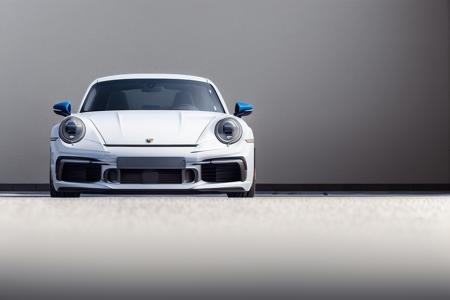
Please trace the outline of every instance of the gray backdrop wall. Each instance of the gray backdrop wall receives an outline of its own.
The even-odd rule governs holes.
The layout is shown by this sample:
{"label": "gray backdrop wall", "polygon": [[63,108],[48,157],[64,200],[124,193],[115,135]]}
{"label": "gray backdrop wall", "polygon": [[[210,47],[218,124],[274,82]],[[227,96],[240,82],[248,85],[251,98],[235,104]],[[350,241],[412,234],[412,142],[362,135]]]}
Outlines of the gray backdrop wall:
{"label": "gray backdrop wall", "polygon": [[77,106],[88,84],[96,77],[120,73],[161,72],[191,74],[209,77],[217,83],[230,106],[239,98],[254,103],[257,112],[247,119],[256,134],[258,183],[450,183],[449,30],[449,1],[445,0],[274,0],[180,1],[162,0],[132,1],[66,0],[0,0],[0,183],[46,183],[48,176],[48,141],[49,127],[60,119],[51,113],[51,105],[58,100],[68,98]]}

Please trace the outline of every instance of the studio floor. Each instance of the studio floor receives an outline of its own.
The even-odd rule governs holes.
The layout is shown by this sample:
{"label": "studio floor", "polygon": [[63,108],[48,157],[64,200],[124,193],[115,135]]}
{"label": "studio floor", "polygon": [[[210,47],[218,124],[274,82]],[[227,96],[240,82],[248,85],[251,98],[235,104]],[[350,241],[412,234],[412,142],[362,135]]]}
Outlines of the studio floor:
{"label": "studio floor", "polygon": [[210,284],[224,283],[245,285],[284,284],[322,285],[326,282],[333,285],[378,284],[421,284],[447,286],[450,281],[450,196],[441,194],[367,194],[290,194],[259,194],[253,199],[229,199],[223,196],[95,196],[76,199],[51,199],[45,194],[19,194],[0,195],[0,279],[3,284],[10,282],[48,285],[65,284],[141,285]]}

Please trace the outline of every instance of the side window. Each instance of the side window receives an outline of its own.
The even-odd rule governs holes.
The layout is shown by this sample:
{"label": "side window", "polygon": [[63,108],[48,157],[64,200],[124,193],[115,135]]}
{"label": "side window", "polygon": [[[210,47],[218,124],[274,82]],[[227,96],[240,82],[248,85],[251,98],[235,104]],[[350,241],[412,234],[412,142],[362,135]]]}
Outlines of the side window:
{"label": "side window", "polygon": [[86,111],[90,111],[97,110],[99,109],[94,109],[96,108],[92,106],[96,103],[94,100],[97,94],[97,90],[96,85],[97,84],[93,85],[86,98],[82,107],[81,112]]}
{"label": "side window", "polygon": [[208,97],[210,100],[208,109],[209,111],[220,112],[224,113],[225,111],[220,100],[218,95],[216,91],[212,85],[209,85],[208,89],[207,90]]}

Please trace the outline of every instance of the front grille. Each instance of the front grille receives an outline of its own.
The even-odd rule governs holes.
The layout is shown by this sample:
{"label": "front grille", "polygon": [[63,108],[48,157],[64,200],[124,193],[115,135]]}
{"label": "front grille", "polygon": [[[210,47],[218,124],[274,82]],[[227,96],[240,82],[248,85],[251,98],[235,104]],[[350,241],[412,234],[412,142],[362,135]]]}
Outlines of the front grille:
{"label": "front grille", "polygon": [[97,164],[83,163],[78,163],[66,162],[61,165],[62,169],[60,175],[60,180],[70,182],[78,182],[83,183],[96,182],[101,179],[101,165]]}
{"label": "front grille", "polygon": [[120,169],[120,183],[123,184],[178,184],[182,183],[182,169],[159,169],[155,170],[141,169]]}
{"label": "front grille", "polygon": [[225,182],[242,181],[241,170],[239,163],[227,163],[215,164],[211,163],[209,164],[203,164],[201,167],[201,176],[203,181],[210,182],[214,182],[221,183]]}

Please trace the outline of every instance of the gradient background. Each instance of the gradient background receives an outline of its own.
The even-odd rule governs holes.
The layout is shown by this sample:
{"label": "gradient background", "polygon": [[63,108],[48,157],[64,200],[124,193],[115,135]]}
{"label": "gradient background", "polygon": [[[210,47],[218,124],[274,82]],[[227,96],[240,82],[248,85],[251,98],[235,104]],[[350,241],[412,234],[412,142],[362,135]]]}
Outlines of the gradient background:
{"label": "gradient background", "polygon": [[245,120],[254,128],[256,138],[258,183],[450,183],[449,30],[449,0],[269,0],[225,1],[179,0],[144,1],[56,0],[0,0],[0,183],[46,183],[48,179],[48,143],[50,126],[61,119],[50,111],[52,104],[60,99],[70,99],[76,108],[89,83],[97,77],[122,73],[181,73],[208,77],[217,83],[230,108],[236,99],[243,99],[256,105],[256,112]]}

